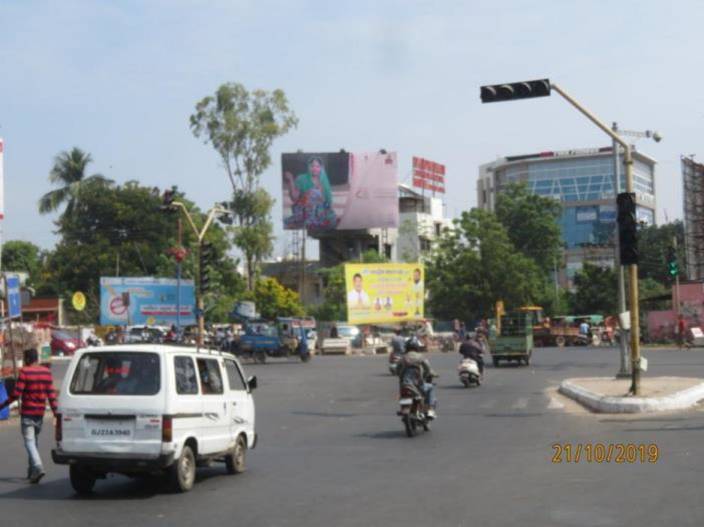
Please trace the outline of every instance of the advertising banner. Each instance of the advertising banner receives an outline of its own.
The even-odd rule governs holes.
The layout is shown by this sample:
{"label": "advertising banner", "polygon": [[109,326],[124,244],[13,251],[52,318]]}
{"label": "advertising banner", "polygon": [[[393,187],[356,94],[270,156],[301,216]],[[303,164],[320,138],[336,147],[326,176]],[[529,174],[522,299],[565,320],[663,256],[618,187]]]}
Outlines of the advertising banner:
{"label": "advertising banner", "polygon": [[428,190],[434,192],[445,193],[445,166],[441,164],[423,158],[413,157],[413,186],[417,188]]}
{"label": "advertising banner", "polygon": [[351,230],[375,228],[398,228],[398,180],[397,159],[395,153],[341,153],[299,153],[282,155],[283,211],[284,230],[306,229],[313,233],[340,230]]}
{"label": "advertising banner", "polygon": [[[176,323],[177,317],[177,280],[151,277],[100,277],[100,294],[101,298],[100,319],[101,325],[152,325],[169,326]],[[192,280],[181,280],[180,301],[180,325],[190,325],[196,323],[194,311],[195,305],[195,288]]]}
{"label": "advertising banner", "polygon": [[420,264],[386,263],[388,264],[345,264],[345,274],[348,322],[354,324],[394,323],[405,321],[420,320],[424,318],[424,267]]}

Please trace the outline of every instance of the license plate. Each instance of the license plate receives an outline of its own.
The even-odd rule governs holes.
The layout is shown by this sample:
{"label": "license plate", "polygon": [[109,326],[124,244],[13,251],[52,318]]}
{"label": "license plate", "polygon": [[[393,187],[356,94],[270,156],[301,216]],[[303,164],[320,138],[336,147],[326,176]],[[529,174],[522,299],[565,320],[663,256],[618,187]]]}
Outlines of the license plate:
{"label": "license plate", "polygon": [[133,432],[133,423],[126,422],[122,423],[118,422],[110,422],[108,423],[92,424],[89,429],[90,438],[114,440],[120,439],[128,439],[132,438]]}
{"label": "license plate", "polygon": [[401,399],[399,400],[399,404],[402,406],[411,405],[413,401],[411,398],[404,398],[406,399]]}

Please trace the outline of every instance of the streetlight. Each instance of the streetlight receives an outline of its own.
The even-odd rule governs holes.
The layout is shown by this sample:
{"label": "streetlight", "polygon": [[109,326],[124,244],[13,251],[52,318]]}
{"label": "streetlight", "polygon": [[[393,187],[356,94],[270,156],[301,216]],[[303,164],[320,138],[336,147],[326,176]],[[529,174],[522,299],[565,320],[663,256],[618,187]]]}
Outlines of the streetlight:
{"label": "streetlight", "polygon": [[[617,269],[619,302],[619,313],[624,313],[626,309],[624,269],[620,264],[619,237],[619,229],[615,229],[615,260]],[[656,131],[648,130],[644,131],[620,130],[617,122],[612,122],[612,131],[618,133],[622,136],[627,136],[637,138],[652,138],[656,143],[662,141],[662,136]],[[627,342],[624,337],[626,332],[622,331],[619,341],[620,351],[620,369],[616,376],[618,378],[626,378],[631,376],[628,366],[628,355]],[[620,150],[619,146],[616,141],[612,141],[612,146],[614,169],[614,191],[616,195],[620,192]]]}
{"label": "streetlight", "polygon": [[624,162],[626,166],[626,192],[618,196],[617,203],[619,207],[618,224],[623,242],[620,246],[622,264],[628,265],[630,290],[629,291],[630,309],[632,380],[631,393],[637,396],[640,392],[640,366],[638,289],[636,233],[635,203],[632,150],[628,142],[610,128],[568,94],[559,86],[548,79],[482,86],[480,90],[480,96],[483,103],[550,96],[552,89],[556,92],[613,140],[624,148]]}

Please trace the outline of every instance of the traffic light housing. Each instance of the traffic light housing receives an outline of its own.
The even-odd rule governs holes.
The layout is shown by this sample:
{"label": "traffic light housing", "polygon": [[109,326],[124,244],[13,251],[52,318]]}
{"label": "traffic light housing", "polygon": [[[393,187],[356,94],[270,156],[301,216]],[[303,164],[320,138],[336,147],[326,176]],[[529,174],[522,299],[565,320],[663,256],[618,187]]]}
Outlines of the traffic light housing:
{"label": "traffic light housing", "polygon": [[162,196],[162,204],[159,208],[164,212],[176,212],[178,207],[173,204],[176,196],[174,189],[165,190]]}
{"label": "traffic light housing", "polygon": [[213,249],[213,245],[209,242],[203,242],[200,247],[199,268],[199,279],[200,291],[202,294],[208,292],[210,288],[210,273],[209,269],[213,259],[214,254]]}
{"label": "traffic light housing", "polygon": [[673,278],[679,275],[679,267],[676,250],[674,247],[670,246],[668,249],[667,264],[668,270],[668,274]]}
{"label": "traffic light housing", "polygon": [[638,224],[636,214],[636,208],[635,193],[620,193],[617,197],[617,219],[619,234],[619,238],[620,260],[622,265],[626,265],[637,264],[639,256],[637,238],[637,228]]}
{"label": "traffic light housing", "polygon": [[551,85],[549,79],[535,80],[511,83],[482,86],[480,90],[480,96],[483,103],[497,102],[522,99],[549,96],[551,93]]}

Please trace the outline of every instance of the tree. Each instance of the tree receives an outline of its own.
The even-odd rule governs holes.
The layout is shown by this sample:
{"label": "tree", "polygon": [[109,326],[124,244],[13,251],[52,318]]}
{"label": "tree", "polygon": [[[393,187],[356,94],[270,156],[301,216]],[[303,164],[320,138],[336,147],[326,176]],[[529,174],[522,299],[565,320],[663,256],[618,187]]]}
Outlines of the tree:
{"label": "tree", "polygon": [[503,188],[497,197],[496,210],[496,216],[506,229],[509,239],[517,250],[534,261],[547,274],[552,272],[556,264],[561,258],[561,251],[562,243],[559,222],[562,210],[561,204],[554,199],[538,195],[530,192],[525,184],[510,184]]}
{"label": "tree", "polygon": [[65,213],[70,215],[80,198],[82,190],[88,185],[98,184],[109,185],[112,181],[99,174],[94,174],[90,176],[86,176],[87,165],[92,162],[92,157],[75,146],[70,152],[64,151],[57,155],[49,175],[49,181],[55,185],[60,185],[60,187],[43,195],[39,202],[39,213],[46,214],[57,210],[66,203]]}
{"label": "tree", "polygon": [[[89,303],[83,315],[74,314],[77,320],[95,321],[99,310],[99,277],[104,276],[175,276],[175,263],[167,251],[177,243],[177,223],[175,214],[166,214],[160,210],[160,192],[132,182],[117,186],[106,187],[97,182],[88,182],[81,192],[81,198],[70,213],[65,213],[58,221],[60,240],[47,261],[48,277],[59,293],[67,296],[79,290],[86,294]],[[211,280],[212,292],[206,298],[206,305],[215,305],[219,296],[238,296],[244,287],[233,260],[226,255],[230,245],[224,230],[216,224],[208,230],[205,240],[213,244],[215,263]],[[182,263],[182,277],[187,278],[195,276],[196,258],[195,250]],[[192,210],[196,222],[202,225],[206,217],[179,193],[178,198]],[[183,246],[193,248],[195,240],[194,234],[184,228]]]}
{"label": "tree", "polygon": [[13,240],[5,243],[2,248],[2,262],[3,270],[9,271],[24,272],[28,273],[29,277],[26,285],[34,288],[36,292],[45,292],[45,286],[43,272],[45,255],[47,254],[31,242],[19,240]]}
{"label": "tree", "polygon": [[260,188],[260,176],[271,164],[270,150],[274,139],[283,135],[298,124],[298,119],[290,108],[284,92],[278,89],[271,92],[260,90],[249,91],[240,83],[228,83],[220,86],[214,95],[206,97],[196,104],[195,113],[190,116],[190,126],[194,135],[213,147],[220,156],[232,187],[233,197],[232,208],[238,221],[234,239],[236,245],[244,254],[249,291],[254,287],[257,268],[262,259],[270,254],[273,248],[270,216],[273,200],[264,189]]}
{"label": "tree", "polygon": [[494,214],[474,208],[470,212],[464,212],[459,220],[455,220],[455,228],[442,236],[427,264],[426,285],[430,294],[429,307],[434,317],[447,320],[457,318],[468,321],[491,315],[497,300],[503,300],[509,310],[534,302],[545,294],[546,281],[535,262],[518,251],[511,242],[507,231]]}
{"label": "tree", "polygon": [[278,317],[297,316],[303,316],[305,312],[298,294],[282,285],[274,278],[268,277],[264,277],[257,280],[253,291],[246,296],[256,303],[257,309],[263,318],[272,320]]}
{"label": "tree", "polygon": [[662,284],[669,284],[674,279],[668,274],[667,263],[668,249],[673,245],[673,239],[676,238],[678,246],[677,255],[681,277],[686,274],[685,263],[684,238],[684,226],[681,220],[658,226],[654,225],[643,227],[639,230],[638,236],[639,258],[639,277],[643,279],[650,278]]}
{"label": "tree", "polygon": [[581,315],[593,314],[612,315],[618,312],[617,297],[617,275],[615,269],[608,267],[601,267],[585,262],[581,270],[577,272],[574,279],[575,291],[572,300],[572,312]]}

